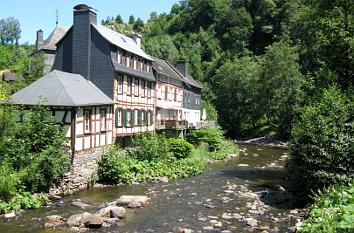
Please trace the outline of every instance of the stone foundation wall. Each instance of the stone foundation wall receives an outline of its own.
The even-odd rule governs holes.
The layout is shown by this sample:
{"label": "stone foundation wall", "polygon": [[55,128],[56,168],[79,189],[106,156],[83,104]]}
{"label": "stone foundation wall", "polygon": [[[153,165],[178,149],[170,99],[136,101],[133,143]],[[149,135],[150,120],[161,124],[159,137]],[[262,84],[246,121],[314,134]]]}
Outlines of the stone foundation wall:
{"label": "stone foundation wall", "polygon": [[91,184],[91,178],[97,174],[98,162],[100,159],[105,148],[101,147],[102,148],[97,148],[90,150],[85,151],[77,152],[74,157],[69,172],[67,172],[57,185],[53,186],[48,192],[52,195],[69,195],[82,190],[89,188]]}

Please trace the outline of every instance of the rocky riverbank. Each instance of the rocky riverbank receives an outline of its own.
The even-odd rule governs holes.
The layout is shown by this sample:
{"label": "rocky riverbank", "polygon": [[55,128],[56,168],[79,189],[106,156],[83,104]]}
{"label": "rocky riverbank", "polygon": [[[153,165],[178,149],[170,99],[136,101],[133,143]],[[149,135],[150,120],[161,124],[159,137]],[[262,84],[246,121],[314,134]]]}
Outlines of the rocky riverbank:
{"label": "rocky riverbank", "polygon": [[260,138],[256,138],[245,140],[235,140],[233,141],[237,144],[245,144],[261,146],[265,146],[273,148],[278,148],[287,149],[288,147],[288,142],[285,141],[276,137],[258,137]]}

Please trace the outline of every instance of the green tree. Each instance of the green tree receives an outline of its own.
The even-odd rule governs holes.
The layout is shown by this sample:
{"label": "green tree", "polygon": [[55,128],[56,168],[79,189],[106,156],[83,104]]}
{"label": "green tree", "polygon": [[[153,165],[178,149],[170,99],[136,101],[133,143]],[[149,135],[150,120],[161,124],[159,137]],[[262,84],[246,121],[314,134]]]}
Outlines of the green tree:
{"label": "green tree", "polygon": [[297,118],[297,117],[301,110],[303,95],[303,86],[305,82],[304,76],[301,74],[298,62],[298,55],[295,49],[290,46],[288,42],[283,41],[277,42],[266,48],[266,52],[262,69],[260,82],[261,87],[260,91],[261,95],[260,101],[265,110],[266,115],[269,122],[269,130],[273,131],[278,135],[285,138],[289,137],[291,129]]}
{"label": "green tree", "polygon": [[130,25],[134,25],[135,23],[135,17],[132,15],[129,16],[128,24]]}
{"label": "green tree", "polygon": [[292,175],[294,189],[299,195],[306,194],[310,194],[311,192],[329,185],[348,183],[354,179],[354,160],[353,156],[354,152],[354,112],[353,99],[347,98],[345,94],[341,93],[339,89],[334,87],[325,90],[317,100],[305,107],[299,120],[294,127],[291,133],[290,149],[291,155],[287,165],[288,169]]}
{"label": "green tree", "polygon": [[124,23],[122,17],[118,14],[115,19],[115,21],[119,24],[123,24]]}
{"label": "green tree", "polygon": [[11,44],[15,43],[18,44],[18,42],[21,36],[21,32],[20,25],[18,21],[18,20],[13,17],[9,17],[5,19],[0,19],[0,43],[2,44],[6,44],[11,43]]}
{"label": "green tree", "polygon": [[151,55],[156,57],[159,58],[167,60],[172,63],[176,62],[179,56],[179,53],[173,42],[172,38],[168,35],[159,35],[161,36],[156,36],[148,38],[148,39],[143,37],[143,44],[146,52]]}

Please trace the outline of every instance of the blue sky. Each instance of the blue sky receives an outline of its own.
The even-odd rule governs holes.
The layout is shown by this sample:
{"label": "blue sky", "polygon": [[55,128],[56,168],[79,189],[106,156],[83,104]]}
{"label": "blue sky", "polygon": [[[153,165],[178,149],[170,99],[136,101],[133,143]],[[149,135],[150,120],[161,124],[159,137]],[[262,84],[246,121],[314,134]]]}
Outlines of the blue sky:
{"label": "blue sky", "polygon": [[97,9],[98,22],[100,22],[108,16],[115,16],[119,13],[125,22],[127,22],[130,15],[134,15],[136,19],[139,17],[145,21],[149,18],[151,12],[155,11],[160,14],[164,12],[169,13],[173,4],[179,2],[178,0],[103,0],[99,1],[89,0],[54,0],[6,0],[1,2],[0,11],[0,19],[12,16],[19,20],[22,32],[21,35],[20,43],[30,42],[29,43],[34,45],[36,31],[41,28],[44,32],[45,39],[55,27],[56,17],[56,11],[58,8],[59,16],[59,24],[63,26],[72,26],[72,20],[73,6],[82,3],[84,3],[96,9]]}

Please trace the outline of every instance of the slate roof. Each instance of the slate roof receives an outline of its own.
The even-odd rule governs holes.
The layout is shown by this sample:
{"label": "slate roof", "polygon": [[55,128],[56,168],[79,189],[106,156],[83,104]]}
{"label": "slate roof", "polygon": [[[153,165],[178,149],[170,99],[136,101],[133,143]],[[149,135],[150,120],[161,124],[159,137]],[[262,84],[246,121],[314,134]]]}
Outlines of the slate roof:
{"label": "slate roof", "polygon": [[107,40],[112,44],[113,44],[129,52],[133,53],[142,57],[149,60],[153,61],[153,58],[145,53],[135,42],[133,39],[129,37],[117,32],[112,30],[107,27],[100,25],[96,25],[91,23],[92,26]]}
{"label": "slate roof", "polygon": [[185,76],[180,73],[177,69],[176,67],[175,67],[170,63],[168,61],[156,58],[153,59],[155,59],[155,63],[154,61],[153,64],[154,69],[158,71],[158,72],[166,75],[179,80],[187,84],[198,88],[202,88],[200,84],[192,77],[188,74]]}
{"label": "slate roof", "polygon": [[185,80],[173,69],[171,64],[167,61],[162,59],[157,58],[153,58],[155,59],[155,62],[153,62],[153,69],[154,67],[156,71],[170,77],[182,82],[185,82]]}
{"label": "slate roof", "polygon": [[114,102],[108,97],[98,88],[92,83],[84,78],[80,75],[54,70],[53,71],[39,79],[25,88],[16,93],[11,96],[11,99],[14,104],[25,105],[36,105],[40,103],[49,106],[71,106],[75,107],[82,106],[109,105]]}
{"label": "slate roof", "polygon": [[44,44],[42,48],[39,49],[51,50],[55,51],[56,49],[56,44],[62,39],[69,29],[69,28],[64,27],[60,26],[56,26],[52,33],[49,36],[44,42]]}

